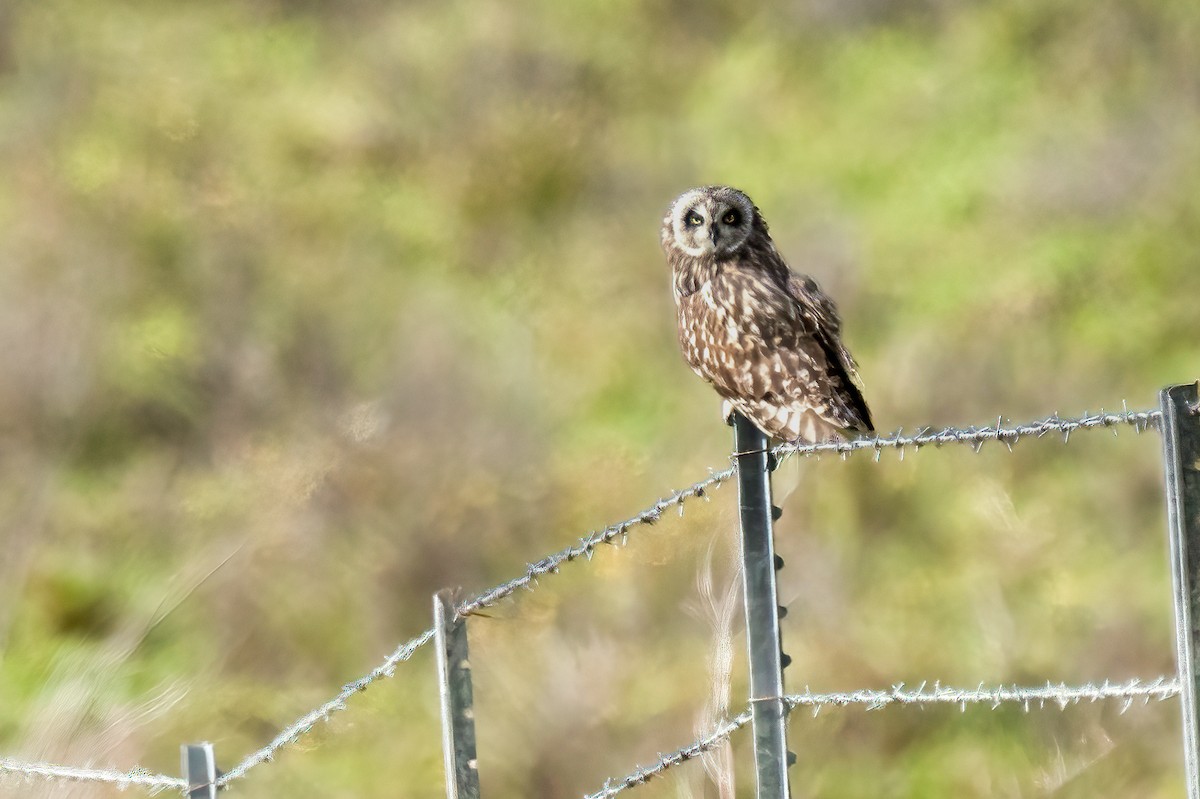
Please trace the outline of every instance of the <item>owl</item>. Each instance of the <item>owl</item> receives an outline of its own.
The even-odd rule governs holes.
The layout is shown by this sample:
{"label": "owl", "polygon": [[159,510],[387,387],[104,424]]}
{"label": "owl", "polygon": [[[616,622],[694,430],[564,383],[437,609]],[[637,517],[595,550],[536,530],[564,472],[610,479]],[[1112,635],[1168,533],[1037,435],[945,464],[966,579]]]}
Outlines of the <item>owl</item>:
{"label": "owl", "polygon": [[840,338],[840,321],[836,307],[811,278],[793,272],[776,249],[759,210],[745,193],[725,185],[690,189],[672,203],[662,223],[661,244],[673,273],[673,292],[677,311],[679,340],[685,360],[697,374],[713,385],[724,400],[725,415],[737,410],[768,435],[782,440],[812,443],[873,430],[870,412],[859,387],[856,364]]}

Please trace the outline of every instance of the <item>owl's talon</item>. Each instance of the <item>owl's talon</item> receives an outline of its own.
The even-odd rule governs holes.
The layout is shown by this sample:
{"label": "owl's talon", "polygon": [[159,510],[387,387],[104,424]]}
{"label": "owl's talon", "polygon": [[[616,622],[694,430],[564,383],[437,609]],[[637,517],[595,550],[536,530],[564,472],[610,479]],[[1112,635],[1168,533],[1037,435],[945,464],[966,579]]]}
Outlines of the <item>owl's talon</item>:
{"label": "owl's talon", "polygon": [[732,404],[729,400],[724,400],[722,403],[721,410],[723,421],[729,426],[733,426],[735,410]]}

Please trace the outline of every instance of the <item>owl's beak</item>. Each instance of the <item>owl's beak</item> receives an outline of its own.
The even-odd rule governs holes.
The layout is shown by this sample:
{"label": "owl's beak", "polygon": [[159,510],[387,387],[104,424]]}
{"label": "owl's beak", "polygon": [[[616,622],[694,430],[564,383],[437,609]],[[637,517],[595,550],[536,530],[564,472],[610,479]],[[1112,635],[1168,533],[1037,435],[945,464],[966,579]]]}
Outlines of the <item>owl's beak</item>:
{"label": "owl's beak", "polygon": [[714,224],[712,228],[710,237],[714,247],[714,249],[717,245],[719,237],[719,232],[718,227]]}

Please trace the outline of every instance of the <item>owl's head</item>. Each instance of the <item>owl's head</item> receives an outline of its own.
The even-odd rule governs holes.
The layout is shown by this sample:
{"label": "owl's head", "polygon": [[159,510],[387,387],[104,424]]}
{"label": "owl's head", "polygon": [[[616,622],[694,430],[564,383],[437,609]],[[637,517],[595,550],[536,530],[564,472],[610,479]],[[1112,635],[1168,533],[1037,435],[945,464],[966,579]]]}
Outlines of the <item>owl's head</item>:
{"label": "owl's head", "polygon": [[757,227],[766,234],[766,226],[753,203],[745,193],[727,186],[707,186],[693,189],[683,193],[672,203],[663,222],[662,241],[664,248],[675,248],[692,257],[712,256],[719,259],[737,253]]}

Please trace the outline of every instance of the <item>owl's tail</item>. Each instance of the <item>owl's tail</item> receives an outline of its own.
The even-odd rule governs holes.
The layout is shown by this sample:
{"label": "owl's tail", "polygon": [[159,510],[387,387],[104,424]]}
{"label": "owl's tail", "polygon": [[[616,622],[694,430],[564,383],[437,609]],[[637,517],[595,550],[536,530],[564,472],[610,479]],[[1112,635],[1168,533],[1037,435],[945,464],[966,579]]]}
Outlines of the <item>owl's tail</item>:
{"label": "owl's tail", "polygon": [[773,438],[783,441],[816,442],[844,438],[848,431],[821,415],[815,408],[797,405],[781,405],[774,401],[766,399],[754,399],[748,400],[740,398],[726,401],[749,419],[762,431]]}

